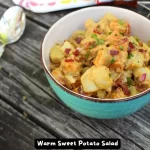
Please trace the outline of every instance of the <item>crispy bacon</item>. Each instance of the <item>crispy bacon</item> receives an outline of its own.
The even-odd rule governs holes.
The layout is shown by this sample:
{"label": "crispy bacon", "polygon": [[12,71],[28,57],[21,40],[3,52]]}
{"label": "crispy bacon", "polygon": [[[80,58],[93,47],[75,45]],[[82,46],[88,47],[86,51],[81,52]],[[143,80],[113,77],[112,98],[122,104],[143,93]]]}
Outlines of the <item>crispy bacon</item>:
{"label": "crispy bacon", "polygon": [[77,50],[76,50],[72,53],[76,56],[80,55],[79,54],[79,51]]}
{"label": "crispy bacon", "polygon": [[128,38],[124,38],[120,40],[116,45],[120,45],[125,43],[128,42]]}
{"label": "crispy bacon", "polygon": [[65,59],[65,62],[74,62],[74,60],[72,59]]}
{"label": "crispy bacon", "polygon": [[75,38],[76,43],[79,44],[81,43],[82,39],[81,37],[76,37],[78,38]]}
{"label": "crispy bacon", "polygon": [[146,73],[143,73],[139,79],[141,82],[145,81],[146,79],[146,75],[147,77]]}
{"label": "crispy bacon", "polygon": [[110,50],[110,53],[112,56],[120,54],[119,53],[119,51],[117,50]]}
{"label": "crispy bacon", "polygon": [[65,51],[66,54],[70,54],[68,53],[72,50],[70,48],[66,48]]}

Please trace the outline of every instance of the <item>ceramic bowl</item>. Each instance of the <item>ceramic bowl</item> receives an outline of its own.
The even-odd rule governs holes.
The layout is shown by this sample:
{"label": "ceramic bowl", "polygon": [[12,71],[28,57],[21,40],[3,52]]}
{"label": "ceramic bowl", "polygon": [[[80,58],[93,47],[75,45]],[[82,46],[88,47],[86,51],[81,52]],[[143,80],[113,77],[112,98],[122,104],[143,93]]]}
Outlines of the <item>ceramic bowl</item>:
{"label": "ceramic bowl", "polygon": [[95,118],[108,119],[119,118],[131,114],[135,112],[150,102],[150,89],[143,92],[134,96],[125,98],[117,99],[104,99],[106,100],[101,99],[93,98],[77,94],[66,88],[53,78],[49,69],[49,63],[50,65],[49,57],[50,49],[55,43],[62,42],[66,39],[76,30],[80,29],[84,29],[84,24],[87,19],[91,18],[97,21],[107,13],[111,13],[118,17],[127,21],[130,23],[132,35],[136,35],[144,41],[150,40],[150,21],[144,17],[134,12],[125,9],[113,7],[105,6],[95,7],[85,8],[74,12],[69,14],[62,18],[51,27],[47,33],[42,44],[41,51],[41,61],[47,78],[49,83],[54,91],[63,102],[69,107],[73,110],[87,116]]}

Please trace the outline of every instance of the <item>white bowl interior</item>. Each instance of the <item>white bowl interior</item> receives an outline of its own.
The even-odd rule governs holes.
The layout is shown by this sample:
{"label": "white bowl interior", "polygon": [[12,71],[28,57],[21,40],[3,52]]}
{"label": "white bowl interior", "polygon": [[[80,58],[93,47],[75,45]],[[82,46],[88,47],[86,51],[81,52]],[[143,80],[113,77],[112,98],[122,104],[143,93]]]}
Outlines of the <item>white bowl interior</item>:
{"label": "white bowl interior", "polygon": [[111,13],[117,17],[121,19],[123,19],[129,22],[131,27],[131,34],[133,35],[137,35],[142,41],[147,42],[149,39],[150,41],[150,21],[144,17],[140,15],[129,10],[120,8],[105,6],[99,6],[97,7],[85,8],[67,15],[54,24],[50,29],[46,35],[43,42],[42,47],[42,56],[43,62],[48,72],[50,73],[49,68],[49,62],[50,64],[49,58],[50,48],[55,44],[59,42],[62,42],[70,36],[75,30],[84,29],[84,24],[87,19],[91,18],[96,21],[100,20],[106,13]]}

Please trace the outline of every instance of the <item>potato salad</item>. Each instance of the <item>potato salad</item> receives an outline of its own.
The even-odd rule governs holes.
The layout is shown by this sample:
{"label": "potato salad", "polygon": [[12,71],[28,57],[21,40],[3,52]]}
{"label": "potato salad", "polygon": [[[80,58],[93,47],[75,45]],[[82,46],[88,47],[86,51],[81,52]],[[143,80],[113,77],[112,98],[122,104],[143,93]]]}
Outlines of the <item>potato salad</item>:
{"label": "potato salad", "polygon": [[135,95],[146,90],[150,87],[150,47],[135,35],[130,35],[130,24],[125,20],[116,17],[112,14],[107,14],[97,22],[89,18],[85,23],[85,29],[75,31],[70,37],[60,44],[56,44],[51,48],[50,53],[50,70],[53,77],[61,84],[76,93],[87,96],[102,99],[115,99],[127,97]]}

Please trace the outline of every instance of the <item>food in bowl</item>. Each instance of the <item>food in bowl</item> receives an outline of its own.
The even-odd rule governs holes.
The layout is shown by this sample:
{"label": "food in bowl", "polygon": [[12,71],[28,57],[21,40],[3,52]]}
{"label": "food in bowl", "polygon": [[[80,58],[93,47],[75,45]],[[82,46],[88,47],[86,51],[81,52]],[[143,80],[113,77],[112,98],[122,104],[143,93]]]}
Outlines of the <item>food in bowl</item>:
{"label": "food in bowl", "polygon": [[50,51],[50,68],[52,76],[61,84],[71,90],[79,94],[84,95],[91,97],[103,99],[114,99],[127,97],[135,95],[146,90],[150,87],[150,69],[149,65],[150,57],[150,48],[147,44],[143,42],[137,37],[130,34],[130,25],[126,20],[122,20],[116,17],[112,14],[107,14],[97,22],[96,22],[89,18],[85,23],[85,30],[80,30],[76,31],[67,39],[61,44],[57,44],[52,47]]}

